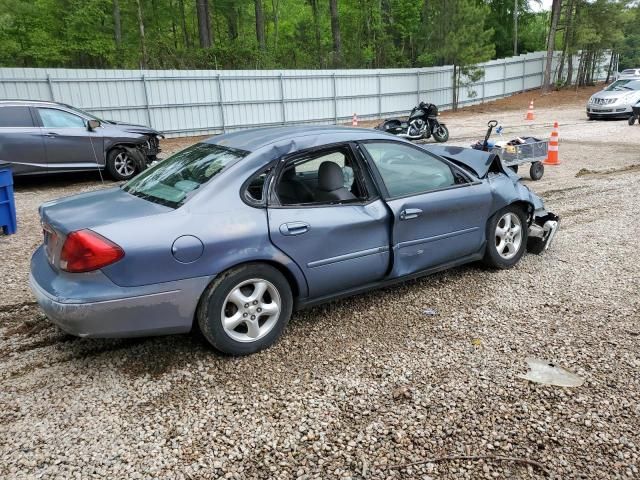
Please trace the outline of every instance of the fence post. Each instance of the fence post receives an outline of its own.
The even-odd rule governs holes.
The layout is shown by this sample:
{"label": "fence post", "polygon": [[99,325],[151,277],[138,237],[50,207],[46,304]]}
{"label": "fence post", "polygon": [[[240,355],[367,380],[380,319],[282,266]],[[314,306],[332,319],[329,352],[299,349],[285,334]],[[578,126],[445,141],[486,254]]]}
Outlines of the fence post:
{"label": "fence post", "polygon": [[483,68],[482,83],[482,96],[481,103],[484,103],[485,101],[486,75],[486,66],[487,68],[486,64]]}
{"label": "fence post", "polygon": [[143,86],[145,102],[147,121],[149,127],[153,127],[151,120],[151,115],[150,111],[149,98],[147,88],[147,84],[146,79],[144,74],[143,73],[142,78]]}
{"label": "fence post", "polygon": [[338,117],[337,112],[337,96],[336,79],[336,75],[334,71],[332,74],[332,92],[333,102],[334,124],[338,125],[337,124]]}
{"label": "fence post", "polygon": [[522,91],[524,94],[525,89],[525,85],[526,67],[526,58],[527,57],[523,58],[522,69]]}
{"label": "fence post", "polygon": [[382,98],[381,83],[381,76],[379,70],[376,75],[377,79],[377,97],[378,115],[378,119],[382,118],[382,106],[381,102]]}
{"label": "fence post", "polygon": [[417,100],[416,104],[418,105],[420,102],[420,71],[417,71],[416,74],[416,90]]}
{"label": "fence post", "polygon": [[506,97],[507,95],[507,60],[505,57],[503,65],[503,95],[501,96]]}
{"label": "fence post", "polygon": [[282,121],[282,125],[286,124],[285,102],[284,91],[283,76],[281,72],[279,75],[280,95],[281,111]]}
{"label": "fence post", "polygon": [[47,81],[49,88],[50,93],[51,101],[56,101],[52,84],[52,82],[51,78],[49,74],[47,74]]}
{"label": "fence post", "polygon": [[221,117],[221,125],[223,133],[226,133],[226,125],[225,118],[224,103],[222,90],[221,77],[218,73],[216,78],[217,82],[219,102],[220,113]]}

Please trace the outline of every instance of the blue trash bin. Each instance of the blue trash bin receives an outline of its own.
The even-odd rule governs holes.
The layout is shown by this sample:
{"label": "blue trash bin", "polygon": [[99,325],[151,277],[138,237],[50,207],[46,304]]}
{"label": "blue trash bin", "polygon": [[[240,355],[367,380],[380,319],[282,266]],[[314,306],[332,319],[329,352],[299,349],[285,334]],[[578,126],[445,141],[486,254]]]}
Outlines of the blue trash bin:
{"label": "blue trash bin", "polygon": [[12,171],[9,169],[0,169],[0,227],[5,235],[15,234],[17,230],[17,225],[15,203],[13,189],[13,182]]}

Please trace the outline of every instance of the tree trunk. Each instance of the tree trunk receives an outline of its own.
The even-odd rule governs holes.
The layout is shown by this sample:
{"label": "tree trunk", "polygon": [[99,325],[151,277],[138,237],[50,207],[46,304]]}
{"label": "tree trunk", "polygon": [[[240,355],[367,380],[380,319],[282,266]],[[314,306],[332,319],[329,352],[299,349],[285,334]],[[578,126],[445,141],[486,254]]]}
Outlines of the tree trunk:
{"label": "tree trunk", "polygon": [[113,0],[113,9],[114,31],[114,35],[116,47],[119,49],[121,47],[122,43],[121,17],[120,7],[119,4],[119,0]]}
{"label": "tree trunk", "polygon": [[318,64],[317,67],[321,69],[322,63],[322,57],[320,45],[321,45],[320,28],[319,12],[318,5],[318,0],[309,0],[311,5],[313,20],[314,28],[315,46]]}
{"label": "tree trunk", "polygon": [[[558,69],[557,78],[561,82],[563,79],[564,68],[565,58],[566,60],[569,51],[569,47],[571,43],[572,30],[573,14],[573,10],[574,0],[569,0],[569,2],[566,13],[566,25],[564,33],[564,37],[563,48],[561,57]],[[571,55],[569,52],[569,56]]]}
{"label": "tree trunk", "polygon": [[274,18],[274,37],[275,35],[274,44],[274,52],[277,52],[278,48],[279,26],[279,0],[272,0],[272,6]]}
{"label": "tree trunk", "polygon": [[342,55],[341,36],[339,20],[338,5],[338,0],[330,0],[329,3],[330,8],[331,26],[333,38],[333,47],[334,67],[339,67],[342,62]]}
{"label": "tree trunk", "polygon": [[148,60],[146,47],[145,34],[143,14],[141,0],[136,0],[137,6],[137,16],[139,28],[141,51],[140,68],[144,70],[147,66],[147,60]]}
{"label": "tree trunk", "polygon": [[182,34],[184,40],[184,44],[186,48],[191,48],[192,44],[191,43],[191,39],[187,27],[186,16],[185,11],[184,0],[178,0],[179,5],[180,23]]}
{"label": "tree trunk", "polygon": [[615,52],[611,52],[609,66],[608,64],[607,76],[605,82],[607,85],[609,82],[611,77],[614,61],[616,54]]}
{"label": "tree trunk", "polygon": [[262,0],[254,0],[255,6],[256,28],[256,36],[259,48],[263,51],[266,49],[265,32],[265,21]]}
{"label": "tree trunk", "polygon": [[201,48],[210,48],[212,45],[211,24],[210,24],[208,0],[196,0],[196,8],[198,21],[198,25],[200,45]]}
{"label": "tree trunk", "polygon": [[547,43],[547,49],[546,62],[544,74],[544,78],[542,88],[542,93],[548,93],[551,88],[551,74],[553,57],[555,45],[555,38],[561,6],[561,0],[553,0],[551,14],[551,21]]}

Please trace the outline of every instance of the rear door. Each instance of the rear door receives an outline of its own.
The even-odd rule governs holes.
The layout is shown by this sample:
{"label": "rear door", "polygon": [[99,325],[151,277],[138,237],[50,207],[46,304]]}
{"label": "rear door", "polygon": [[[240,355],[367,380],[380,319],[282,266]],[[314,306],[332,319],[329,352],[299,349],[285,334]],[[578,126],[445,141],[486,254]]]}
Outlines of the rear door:
{"label": "rear door", "polygon": [[384,186],[387,203],[393,215],[393,268],[390,277],[398,277],[426,270],[460,260],[482,251],[485,240],[485,228],[492,202],[491,190],[488,185],[471,177],[443,159],[410,144],[398,142],[375,141],[361,144],[362,149],[368,154],[369,160],[375,167],[379,182]]}
{"label": "rear door", "polygon": [[[268,204],[268,216],[271,241],[298,264],[306,277],[311,299],[341,292],[380,280],[385,277],[390,265],[389,232],[391,218],[382,200],[376,192],[370,179],[366,177],[360,161],[356,163],[351,146],[342,144],[290,158],[281,164],[274,181]],[[333,162],[342,170],[344,182],[340,192],[343,200],[317,200],[314,196],[320,196],[318,188],[318,172],[323,162]],[[306,196],[307,188],[294,188],[295,182],[303,182],[311,191],[311,201]],[[291,197],[296,192],[305,197],[304,204]],[[287,190],[290,194],[286,201],[279,199],[279,193]],[[295,175],[287,176],[283,172],[295,168]],[[281,182],[292,182],[286,189],[282,187]]]}
{"label": "rear door", "polygon": [[9,163],[15,174],[46,172],[47,166],[45,148],[41,130],[34,122],[30,108],[26,106],[0,106],[0,168]]}
{"label": "rear door", "polygon": [[69,170],[96,168],[96,164],[102,164],[103,143],[101,133],[88,131],[85,119],[65,110],[49,107],[40,107],[36,109],[41,123],[44,137],[48,166],[50,172]]}

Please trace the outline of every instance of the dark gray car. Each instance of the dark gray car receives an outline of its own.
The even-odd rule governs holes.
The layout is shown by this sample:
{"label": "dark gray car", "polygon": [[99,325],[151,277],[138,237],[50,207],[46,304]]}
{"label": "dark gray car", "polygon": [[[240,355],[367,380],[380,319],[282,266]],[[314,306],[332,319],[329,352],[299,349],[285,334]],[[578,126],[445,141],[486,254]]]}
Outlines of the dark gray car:
{"label": "dark gray car", "polygon": [[148,127],[104,120],[65,104],[40,101],[6,101],[0,101],[0,168],[9,165],[15,175],[23,175],[101,169],[106,169],[117,180],[128,180],[157,157],[161,133]]}

